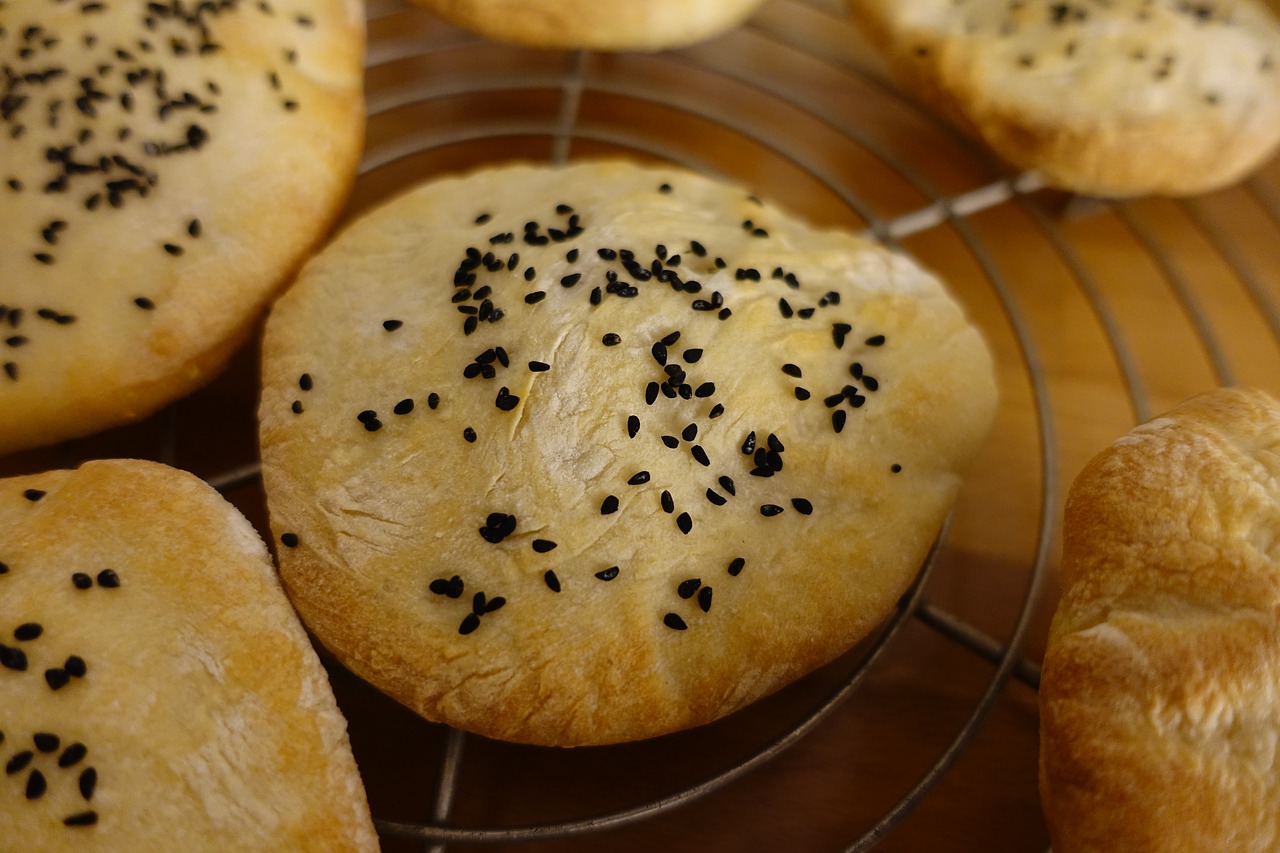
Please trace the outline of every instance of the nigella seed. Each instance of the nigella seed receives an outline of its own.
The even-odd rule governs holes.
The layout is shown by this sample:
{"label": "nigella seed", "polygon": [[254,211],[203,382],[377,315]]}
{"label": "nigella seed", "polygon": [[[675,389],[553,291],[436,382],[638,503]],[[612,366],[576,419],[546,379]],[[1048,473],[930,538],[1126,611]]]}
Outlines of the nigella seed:
{"label": "nigella seed", "polygon": [[49,733],[37,733],[33,735],[33,741],[38,750],[42,753],[49,753],[57,750],[60,745],[60,740],[57,735]]}
{"label": "nigella seed", "polygon": [[566,288],[571,288],[579,282],[581,278],[581,273],[573,273],[560,278],[560,284]]}
{"label": "nigella seed", "polygon": [[837,409],[832,414],[832,422],[833,428],[836,433],[841,433],[846,423],[847,415],[846,409]]}
{"label": "nigella seed", "polygon": [[183,254],[183,248],[176,244],[165,242],[163,246],[164,251],[173,256],[179,256]]}
{"label": "nigella seed", "polygon": [[23,492],[23,497],[32,502],[40,501],[46,494],[45,491],[37,489],[28,489]]}
{"label": "nigella seed", "polygon": [[709,487],[705,492],[708,501],[717,506],[722,506],[727,503],[727,499]]}
{"label": "nigella seed", "polygon": [[769,449],[777,453],[781,453],[785,451],[785,448],[780,439],[777,438],[776,434],[770,433],[767,440],[767,444]]}
{"label": "nigella seed", "polygon": [[602,338],[603,345],[611,347],[620,344],[622,340],[621,336],[615,333],[606,333]]}
{"label": "nigella seed", "polygon": [[660,390],[660,385],[655,381],[650,381],[646,387],[645,396],[646,405],[652,405],[656,400]]}
{"label": "nigella seed", "polygon": [[433,392],[428,395],[427,402],[429,408],[434,410],[438,407],[440,399],[438,393]]}
{"label": "nigella seed", "polygon": [[594,576],[601,581],[613,581],[618,575],[620,570],[618,566],[615,565],[606,569],[596,572]]}
{"label": "nigella seed", "polygon": [[694,445],[691,449],[691,454],[695,460],[704,466],[710,467],[710,461],[705,451],[701,445]]}
{"label": "nigella seed", "polygon": [[64,669],[47,669],[44,674],[45,679],[50,688],[56,691],[65,686],[69,681],[71,676]]}
{"label": "nigella seed", "polygon": [[640,425],[640,419],[635,415],[629,415],[627,421],[627,432],[629,437],[633,438],[637,435]]}
{"label": "nigella seed", "polygon": [[811,398],[811,394],[807,389],[797,386],[794,390],[795,398],[800,401],[805,401]]}
{"label": "nigella seed", "polygon": [[688,599],[694,596],[702,584],[701,580],[697,578],[690,578],[680,583],[677,588],[677,593],[681,599]]}
{"label": "nigella seed", "polygon": [[791,363],[788,363],[783,365],[781,369],[784,374],[797,378],[802,378],[802,369],[796,365]]}
{"label": "nigella seed", "polygon": [[398,415],[405,415],[411,413],[413,410],[415,405],[413,400],[409,398],[406,398],[395,405],[393,412]]}
{"label": "nigella seed", "polygon": [[727,568],[728,574],[732,576],[736,576],[740,574],[745,565],[745,559],[741,557],[737,557],[731,561]]}
{"label": "nigella seed", "polygon": [[133,300],[136,306],[144,310],[152,310],[156,307],[154,302],[150,299],[146,297],[138,297]]}
{"label": "nigella seed", "polygon": [[33,752],[29,750],[25,750],[15,754],[6,764],[5,769],[6,775],[13,775],[20,772],[29,765],[34,756]]}
{"label": "nigella seed", "polygon": [[509,389],[504,385],[497,395],[495,402],[496,407],[504,412],[513,410],[518,404],[520,400],[518,396],[510,394]]}
{"label": "nigella seed", "polygon": [[710,611],[712,600],[712,587],[706,585],[698,593],[698,604],[701,610],[705,613]]}
{"label": "nigella seed", "polygon": [[686,442],[693,441],[696,437],[699,429],[695,423],[690,423],[682,431],[681,436]]}
{"label": "nigella seed", "polygon": [[92,579],[88,574],[77,572],[71,576],[72,583],[77,589],[86,590],[92,587]]}
{"label": "nigella seed", "polygon": [[58,760],[58,766],[65,769],[76,764],[84,758],[87,753],[87,748],[81,743],[74,743],[66,748]]}
{"label": "nigella seed", "polygon": [[664,346],[669,347],[674,345],[681,337],[681,332],[677,330],[670,333],[663,337],[660,341]]}
{"label": "nigella seed", "polygon": [[682,358],[686,363],[691,364],[697,363],[701,358],[703,354],[703,350],[699,348],[691,348],[693,349],[685,350],[682,354]]}
{"label": "nigella seed", "polygon": [[528,369],[532,372],[545,372],[550,369],[550,365],[539,361],[530,361],[528,364]]}
{"label": "nigella seed", "polygon": [[467,614],[459,625],[458,632],[461,635],[467,635],[475,631],[480,625],[480,619],[475,612]]}
{"label": "nigella seed", "polygon": [[106,588],[118,588],[120,585],[120,580],[117,573],[110,569],[106,569],[97,574],[97,582],[99,586]]}
{"label": "nigella seed", "polygon": [[537,539],[533,541],[532,546],[533,550],[538,553],[546,553],[557,548],[557,543],[551,540]]}
{"label": "nigella seed", "polygon": [[886,341],[886,335],[880,334],[867,338],[865,341],[865,345],[873,347],[878,347],[884,345]]}
{"label": "nigella seed", "polygon": [[667,613],[663,618],[664,625],[672,629],[682,631],[687,629],[687,625],[683,619],[678,615],[674,613]]}
{"label": "nigella seed", "polygon": [[669,514],[674,511],[674,501],[671,494],[668,490],[663,490],[660,500],[662,509]]}
{"label": "nigella seed", "polygon": [[878,381],[873,377],[865,374],[862,378],[863,385],[866,390],[874,392],[878,390],[879,386]]}
{"label": "nigella seed", "polygon": [[724,413],[724,404],[716,403],[709,412],[708,417],[713,419],[719,417]]}
{"label": "nigella seed", "polygon": [[535,304],[543,300],[546,295],[544,291],[535,291],[526,295],[524,298],[525,304]]}
{"label": "nigella seed", "polygon": [[653,357],[660,365],[666,365],[667,359],[667,351],[665,345],[660,342],[655,342],[650,350]]}
{"label": "nigella seed", "polygon": [[711,382],[703,382],[694,392],[694,396],[701,398],[709,397],[715,393],[715,385]]}
{"label": "nigella seed", "polygon": [[844,323],[833,323],[833,340],[837,349],[842,348],[845,342],[847,334],[852,330],[852,325]]}
{"label": "nigella seed", "polygon": [[96,769],[92,767],[87,767],[80,775],[78,782],[80,792],[85,800],[90,800],[94,793],[96,787],[97,777],[97,773]]}
{"label": "nigella seed", "polygon": [[395,331],[403,326],[403,321],[396,319],[389,319],[382,322],[383,328],[387,331]]}
{"label": "nigella seed", "polygon": [[302,404],[300,400],[295,400],[291,405],[291,411],[295,414],[299,414],[303,413],[304,409]]}
{"label": "nigella seed", "polygon": [[91,826],[97,824],[98,816],[95,811],[89,810],[69,816],[63,820],[64,825],[69,826]]}
{"label": "nigella seed", "polygon": [[280,536],[281,545],[291,548],[297,547],[299,540],[297,533],[286,532]]}
{"label": "nigella seed", "polygon": [[561,591],[561,585],[559,580],[554,571],[549,570],[544,573],[543,579],[546,586],[552,591],[558,593]]}
{"label": "nigella seed", "polygon": [[468,426],[463,431],[463,438],[469,443],[474,443],[477,439],[477,435],[474,429]]}
{"label": "nigella seed", "polygon": [[676,520],[677,526],[681,533],[686,535],[691,531],[693,524],[691,517],[687,511],[679,515]]}
{"label": "nigella seed", "polygon": [[31,772],[28,778],[25,790],[25,795],[26,799],[31,800],[37,799],[43,795],[47,789],[47,782],[40,770],[36,769]]}
{"label": "nigella seed", "polygon": [[791,501],[792,506],[800,513],[804,515],[808,515],[812,514],[813,508],[811,502],[803,498],[793,498]]}
{"label": "nigella seed", "polygon": [[22,650],[10,647],[0,644],[0,666],[17,671],[25,671],[28,666],[27,656]]}
{"label": "nigella seed", "polygon": [[784,510],[782,506],[771,504],[765,504],[760,506],[760,514],[765,517],[773,517],[783,512]]}
{"label": "nigella seed", "polygon": [[752,430],[746,437],[741,447],[741,452],[745,455],[752,455],[756,448],[756,433]]}
{"label": "nigella seed", "polygon": [[863,368],[862,364],[858,362],[855,362],[850,365],[849,372],[854,379],[860,381],[863,377]]}
{"label": "nigella seed", "polygon": [[627,481],[628,485],[639,485],[649,482],[650,478],[650,472],[642,470],[632,475]]}
{"label": "nigella seed", "polygon": [[843,394],[834,394],[824,398],[824,404],[829,408],[833,408],[839,405],[845,398]]}
{"label": "nigella seed", "polygon": [[661,440],[665,446],[671,449],[676,449],[679,445],[679,439],[671,435],[663,435]]}
{"label": "nigella seed", "polygon": [[69,657],[64,664],[63,668],[71,677],[84,677],[87,672],[87,666],[85,662],[81,657],[73,655]]}
{"label": "nigella seed", "polygon": [[895,463],[890,467],[891,472],[896,474],[902,472],[902,465]]}
{"label": "nigella seed", "polygon": [[619,502],[617,496],[609,495],[604,500],[601,506],[600,513],[603,515],[607,515],[616,512],[619,506]]}
{"label": "nigella seed", "polygon": [[780,298],[778,304],[780,313],[784,319],[789,319],[794,315],[794,311],[785,298]]}
{"label": "nigella seed", "polygon": [[20,641],[28,641],[33,640],[41,636],[43,629],[41,625],[37,623],[25,623],[14,629],[14,637]]}

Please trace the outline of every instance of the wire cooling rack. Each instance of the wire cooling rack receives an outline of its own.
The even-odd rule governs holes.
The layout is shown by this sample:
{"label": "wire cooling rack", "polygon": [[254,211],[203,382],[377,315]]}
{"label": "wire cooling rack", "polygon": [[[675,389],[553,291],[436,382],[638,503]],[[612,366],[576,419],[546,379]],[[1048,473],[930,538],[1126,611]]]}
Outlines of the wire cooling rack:
{"label": "wire cooling rack", "polygon": [[[995,355],[1002,399],[993,435],[915,584],[880,630],[844,657],[781,692],[713,725],[637,744],[564,751],[501,744],[424,722],[326,659],[386,851],[439,851],[464,844],[490,850],[781,850],[1028,851],[1048,846],[1036,792],[1038,665],[1054,597],[1057,527],[1065,486],[1088,457],[1139,421],[1215,384],[1251,383],[1280,394],[1280,169],[1274,163],[1240,187],[1194,200],[1099,202],[1047,191],[1033,174],[1014,174],[893,87],[874,52],[845,21],[841,0],[771,0],[742,28],[700,46],[656,55],[539,51],[499,46],[459,31],[397,0],[371,0],[369,14],[367,145],[348,218],[433,175],[513,159],[557,162],[608,154],[670,162],[737,182],[817,223],[862,231],[914,256],[940,274],[986,336]],[[33,469],[103,456],[148,456],[193,470],[229,496],[269,539],[256,459],[256,353],[250,348],[212,385],[145,423],[11,461],[10,467]]]}

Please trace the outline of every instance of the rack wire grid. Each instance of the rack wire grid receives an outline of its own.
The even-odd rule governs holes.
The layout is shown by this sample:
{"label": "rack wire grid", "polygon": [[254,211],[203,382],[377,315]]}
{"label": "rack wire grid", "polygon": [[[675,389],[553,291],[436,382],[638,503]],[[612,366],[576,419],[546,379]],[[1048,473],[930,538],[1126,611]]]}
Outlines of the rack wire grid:
{"label": "rack wire grid", "polygon": [[[645,742],[570,751],[497,743],[425,722],[356,679],[324,654],[386,851],[439,851],[462,844],[505,850],[787,850],[1032,851],[1048,847],[1036,790],[1038,664],[1054,602],[1058,525],[1065,487],[1085,460],[1135,424],[1198,392],[1239,382],[1280,393],[1280,170],[1274,162],[1239,187],[1195,199],[1101,202],[1045,190],[1034,174],[1015,174],[894,87],[875,52],[846,21],[841,0],[770,0],[743,27],[702,45],[653,55],[526,50],[489,43],[396,0],[370,0],[366,151],[346,219],[436,174],[513,159],[556,162],[611,155],[673,163],[735,181],[819,224],[862,231],[912,255],[941,275],[987,338],[995,357],[1002,399],[992,437],[914,586],[875,634],[831,665],[719,723]],[[213,384],[141,424],[7,461],[10,470],[34,470],[104,456],[147,456],[192,470],[224,492],[270,540],[256,458],[257,353],[250,347]]]}

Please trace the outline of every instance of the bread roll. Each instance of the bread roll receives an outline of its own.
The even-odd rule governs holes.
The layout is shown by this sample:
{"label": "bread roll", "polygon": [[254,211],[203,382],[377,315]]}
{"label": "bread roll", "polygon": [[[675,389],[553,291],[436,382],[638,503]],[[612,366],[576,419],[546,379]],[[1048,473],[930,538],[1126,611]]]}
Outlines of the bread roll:
{"label": "bread roll", "polygon": [[1185,195],[1216,189],[1239,180],[1272,155],[1280,142],[1280,23],[1258,0],[1109,0],[1105,2],[1030,0],[1015,3],[1002,0],[848,0],[849,8],[889,56],[906,83],[1017,168],[1038,170],[1050,184],[1075,192],[1102,196]]}
{"label": "bread roll", "polygon": [[538,48],[586,49],[605,51],[656,51],[685,46],[714,37],[739,25],[760,5],[763,0],[412,0],[450,22],[494,40]]}
{"label": "bread roll", "polygon": [[995,398],[991,360],[981,338],[937,280],[908,260],[849,234],[815,230],[741,189],[680,170],[590,161],[563,169],[509,165],[427,183],[364,217],[313,260],[273,310],[265,335],[260,422],[264,481],[286,589],[309,627],[353,671],[429,719],[507,740],[566,746],[632,740],[709,722],[770,692],[848,649],[882,620],[914,577],[990,424]]}
{"label": "bread roll", "polygon": [[376,851],[378,846],[342,719],[319,661],[281,589],[265,546],[246,520],[214,491],[189,474],[146,461],[96,461],[79,468],[0,480],[0,787],[0,849],[29,851]]}
{"label": "bread roll", "polygon": [[217,3],[8,1],[0,5],[0,64],[5,68],[0,118],[0,453],[77,437],[143,417],[207,382],[259,323],[266,303],[326,232],[343,203],[353,180],[362,138],[363,9],[358,0],[227,0]]}
{"label": "bread roll", "polygon": [[1262,392],[1232,388],[1197,397],[1137,429],[1090,462],[1072,485],[1066,509],[1062,597],[1052,623],[1041,682],[1041,790],[1054,851],[1269,851],[1280,849],[1280,782],[1275,771],[1280,721],[1280,405]]}

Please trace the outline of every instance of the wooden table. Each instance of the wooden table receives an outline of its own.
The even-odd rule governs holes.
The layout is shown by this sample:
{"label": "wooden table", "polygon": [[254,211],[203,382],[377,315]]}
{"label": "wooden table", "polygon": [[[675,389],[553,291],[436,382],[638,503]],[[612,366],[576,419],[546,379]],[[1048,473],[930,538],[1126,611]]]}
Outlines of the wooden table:
{"label": "wooden table", "polygon": [[[1040,851],[1048,846],[1037,794],[1037,668],[1054,602],[1062,500],[1071,480],[1088,458],[1138,422],[1217,384],[1251,384],[1280,395],[1280,162],[1240,186],[1202,198],[1104,203],[1035,189],[1034,177],[1012,173],[892,88],[877,56],[845,22],[839,0],[771,0],[746,27],[706,45],[658,56],[540,52],[490,45],[393,0],[374,0],[370,10],[367,150],[349,216],[437,173],[503,160],[617,155],[671,161],[731,178],[819,223],[869,231],[898,245],[941,275],[983,331],[997,358],[1002,399],[993,434],[961,496],[929,574],[881,647],[871,642],[781,693],[711,727],[636,745],[564,751],[511,746],[453,734],[420,720],[334,665],[330,670],[377,817],[419,823],[451,806],[449,823],[466,828],[549,826],[576,834],[585,818],[639,807],[645,819],[598,832],[481,849],[653,851],[834,850],[875,841],[886,851]],[[34,470],[100,456],[140,455],[172,462],[217,482],[263,532],[268,528],[255,466],[256,351],[249,349],[212,385],[143,424],[8,460],[6,470]],[[746,760],[805,725],[797,742],[694,801],[668,809],[662,801],[716,775],[736,775]],[[803,721],[836,689],[850,695],[809,730]],[[435,799],[441,759],[450,748],[454,772],[443,802]],[[422,842],[386,836],[386,851],[423,849]]]}

